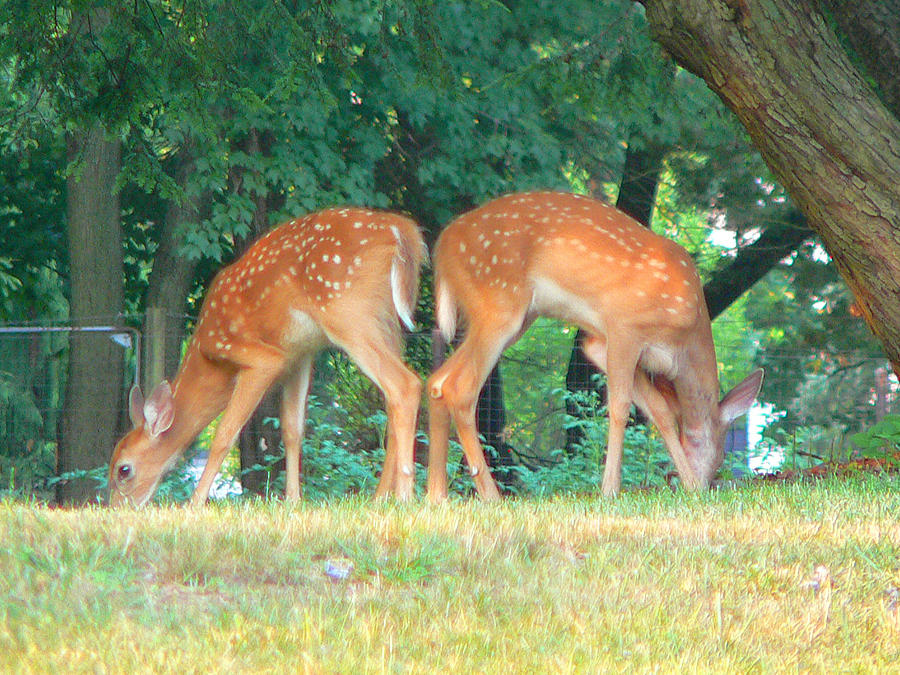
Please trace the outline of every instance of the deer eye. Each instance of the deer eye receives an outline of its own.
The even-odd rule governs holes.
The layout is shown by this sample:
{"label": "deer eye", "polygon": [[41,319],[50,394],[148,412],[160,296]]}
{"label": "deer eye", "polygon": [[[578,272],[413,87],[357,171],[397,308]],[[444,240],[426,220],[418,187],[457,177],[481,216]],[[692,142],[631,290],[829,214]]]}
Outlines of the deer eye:
{"label": "deer eye", "polygon": [[131,464],[123,464],[118,467],[117,473],[117,477],[120,482],[124,482],[130,480],[133,476],[133,468]]}

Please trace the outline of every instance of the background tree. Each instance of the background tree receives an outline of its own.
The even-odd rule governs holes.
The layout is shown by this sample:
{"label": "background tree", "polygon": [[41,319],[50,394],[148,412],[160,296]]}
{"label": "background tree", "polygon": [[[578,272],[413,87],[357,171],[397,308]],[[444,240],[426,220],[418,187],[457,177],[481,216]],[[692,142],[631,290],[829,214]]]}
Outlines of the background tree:
{"label": "background tree", "polygon": [[[70,166],[66,189],[70,312],[76,327],[99,323],[115,325],[122,308],[124,284],[120,211],[118,195],[114,187],[120,169],[121,149],[113,116],[103,119],[92,114],[89,108],[68,108],[70,124],[66,136],[67,160]],[[64,473],[93,468],[96,463],[96,448],[107,446],[113,442],[119,430],[118,404],[121,394],[109,385],[123,381],[122,353],[109,336],[74,332],[69,339],[68,370],[57,452],[57,471]],[[55,57],[64,53],[79,65],[59,77],[57,91],[68,89],[91,104],[103,97],[116,97],[115,87],[122,84],[123,72],[112,70],[101,45],[109,47],[117,43],[113,23],[107,10],[88,7],[70,13],[67,25],[54,27],[63,34]],[[59,483],[57,497],[62,502],[85,502],[95,496],[93,483],[82,477]]]}
{"label": "background tree", "polygon": [[[894,238],[900,222],[897,194],[900,175],[897,146],[900,138],[900,122],[871,87],[864,52],[860,63],[851,58],[827,19],[828,3],[769,0],[757,3],[733,2],[646,0],[644,4],[653,35],[683,66],[702,77],[738,117],[766,161],[819,236],[855,296],[857,304],[887,353],[896,373],[900,367],[900,287],[900,250]],[[854,10],[867,17],[874,15],[876,3],[863,3]],[[867,23],[856,26],[864,34]]]}

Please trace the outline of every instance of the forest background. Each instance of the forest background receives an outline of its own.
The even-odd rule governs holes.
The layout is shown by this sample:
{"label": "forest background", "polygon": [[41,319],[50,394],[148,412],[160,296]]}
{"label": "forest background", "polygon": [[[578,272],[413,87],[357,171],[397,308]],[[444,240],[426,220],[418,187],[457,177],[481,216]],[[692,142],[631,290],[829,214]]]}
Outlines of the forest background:
{"label": "forest background", "polygon": [[[137,372],[145,391],[175,369],[208,280],[260,233],[289,217],[336,204],[367,205],[407,212],[423,226],[429,245],[450,218],[500,193],[537,188],[569,189],[608,200],[690,250],[701,270],[714,323],[723,389],[760,364],[768,371],[761,398],[780,413],[764,429],[768,445],[800,450],[810,461],[882,447],[883,435],[849,438],[880,421],[884,430],[900,352],[900,161],[900,8],[894,3],[859,2],[852,14],[830,0],[744,2],[362,2],[138,2],[1,2],[0,9],[0,484],[10,491],[49,495],[65,503],[96,499],[114,442],[127,426],[125,395]],[[603,459],[597,399],[579,394],[593,382],[574,357],[578,343],[569,327],[541,324],[500,364],[482,398],[481,430],[521,485],[551,485],[548,473],[528,484],[525,468],[553,467],[558,485],[579,487]],[[307,468],[335,489],[365,489],[376,463],[384,420],[377,391],[333,353],[320,359],[308,452],[320,460]],[[278,472],[277,427],[269,400],[251,424],[234,469],[251,493],[269,491]],[[424,374],[430,367],[431,300],[427,275],[408,358]],[[633,444],[655,471],[638,471],[634,482],[666,475],[664,455],[650,432],[639,432]]]}

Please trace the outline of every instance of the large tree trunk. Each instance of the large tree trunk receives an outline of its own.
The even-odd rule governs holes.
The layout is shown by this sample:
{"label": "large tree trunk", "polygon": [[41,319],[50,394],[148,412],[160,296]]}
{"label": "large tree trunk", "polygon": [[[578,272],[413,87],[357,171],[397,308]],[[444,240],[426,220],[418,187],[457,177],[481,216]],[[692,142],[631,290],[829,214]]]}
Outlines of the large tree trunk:
{"label": "large tree trunk", "polygon": [[[121,312],[124,294],[123,254],[119,202],[114,182],[120,171],[121,148],[118,139],[109,138],[98,122],[91,129],[73,132],[68,139],[68,160],[76,166],[67,181],[67,227],[70,264],[70,314],[73,325],[116,324]],[[70,337],[68,375],[58,441],[57,472],[63,473],[99,467],[107,462],[119,431],[124,369],[122,349],[111,340],[109,334],[74,332]],[[63,503],[84,503],[97,498],[97,486],[89,479],[62,480],[57,489],[57,500]]]}
{"label": "large tree trunk", "polygon": [[900,123],[888,110],[855,67],[813,1],[764,0],[642,0],[654,37],[686,68],[703,78],[742,122],[767,163],[820,238],[854,294],[859,308],[883,345],[895,372],[900,373],[900,210]]}
{"label": "large tree trunk", "polygon": [[900,23],[900,0],[869,0],[862,2],[848,2],[844,0],[818,0],[831,15],[866,69],[867,73],[879,87],[881,99],[895,117],[900,117]]}

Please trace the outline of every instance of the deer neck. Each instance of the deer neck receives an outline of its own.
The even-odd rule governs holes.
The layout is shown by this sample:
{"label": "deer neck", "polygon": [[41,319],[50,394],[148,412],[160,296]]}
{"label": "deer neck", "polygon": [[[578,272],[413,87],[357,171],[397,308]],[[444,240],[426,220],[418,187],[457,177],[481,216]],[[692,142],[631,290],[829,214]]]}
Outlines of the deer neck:
{"label": "deer neck", "polygon": [[166,433],[166,442],[174,448],[173,454],[180,454],[196,437],[205,428],[222,412],[230,397],[233,387],[234,371],[204,357],[193,341],[186,354],[182,365],[173,381],[173,396],[175,404],[175,414],[172,425]]}
{"label": "deer neck", "polygon": [[701,336],[687,348],[686,367],[682,367],[675,384],[681,410],[681,420],[682,428],[692,435],[713,435],[718,417],[719,383],[715,353],[711,335]]}

